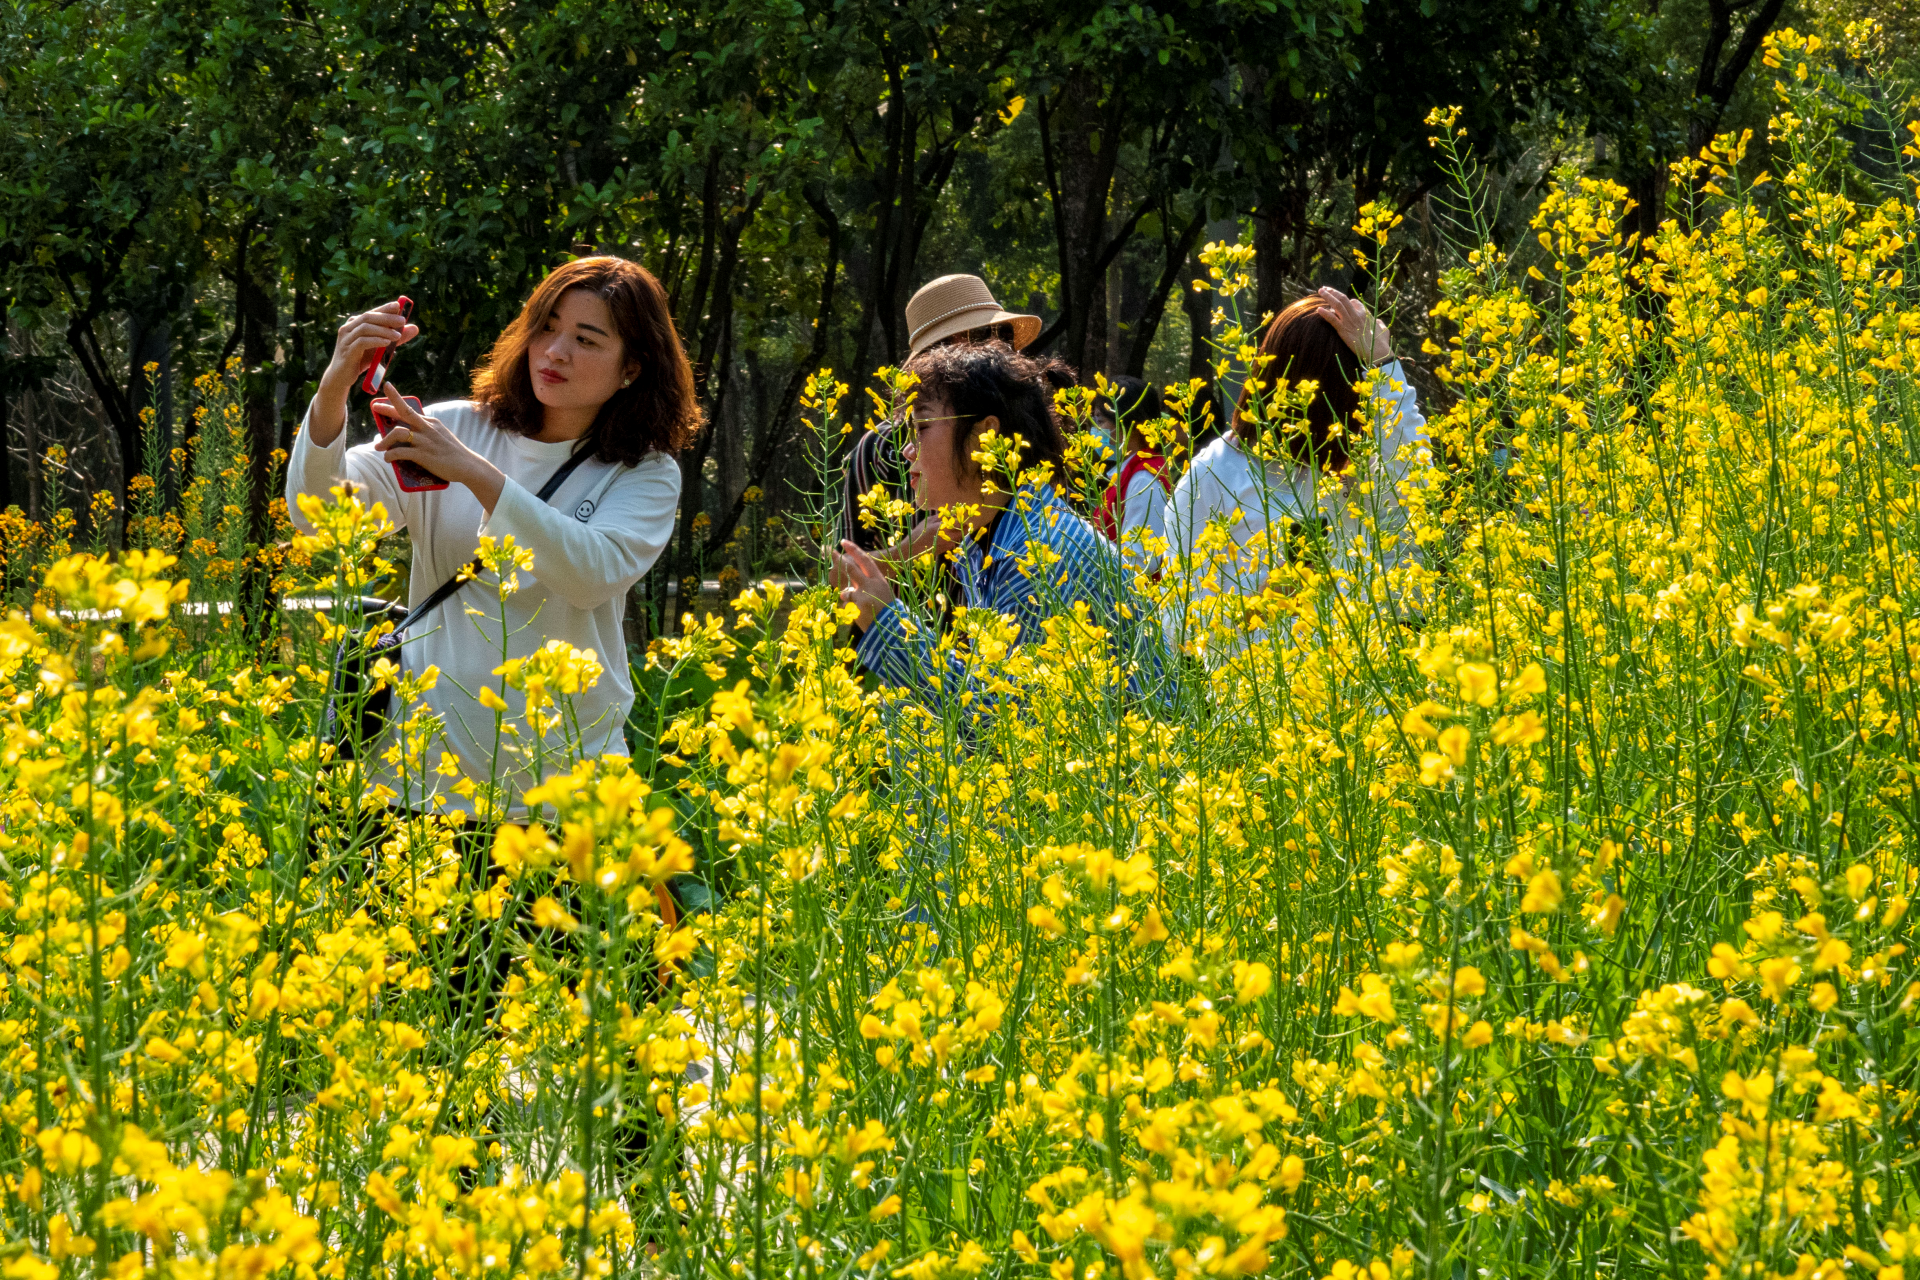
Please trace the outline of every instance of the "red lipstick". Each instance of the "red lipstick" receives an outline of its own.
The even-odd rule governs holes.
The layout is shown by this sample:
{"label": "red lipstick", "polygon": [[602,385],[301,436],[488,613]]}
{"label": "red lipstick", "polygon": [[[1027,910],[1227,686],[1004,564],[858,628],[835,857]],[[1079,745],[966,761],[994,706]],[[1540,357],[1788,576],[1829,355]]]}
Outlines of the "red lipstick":
{"label": "red lipstick", "polygon": [[537,371],[537,375],[545,384],[552,385],[567,381],[565,376],[550,368],[542,367]]}

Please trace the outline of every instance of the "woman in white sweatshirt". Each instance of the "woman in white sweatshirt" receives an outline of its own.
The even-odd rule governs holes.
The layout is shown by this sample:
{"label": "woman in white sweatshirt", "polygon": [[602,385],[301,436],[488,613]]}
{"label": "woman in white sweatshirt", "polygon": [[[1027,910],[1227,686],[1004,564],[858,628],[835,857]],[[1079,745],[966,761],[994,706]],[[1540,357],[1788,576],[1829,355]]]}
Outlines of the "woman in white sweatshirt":
{"label": "woman in white sweatshirt", "polygon": [[[625,753],[623,727],[634,697],[623,636],[624,593],[651,568],[672,535],[682,482],[675,455],[700,422],[692,375],[659,283],[647,270],[620,258],[600,256],[570,261],[543,280],[473,377],[471,398],[410,409],[389,378],[377,404],[395,423],[379,441],[347,448],[344,431],[349,390],[387,346],[410,341],[418,332],[395,302],[346,320],[288,463],[286,496],[296,525],[307,528],[298,500],[350,481],[364,501],[382,503],[393,523],[412,535],[409,606],[417,606],[472,560],[482,535],[529,550],[534,563],[502,606],[490,572],[461,587],[406,630],[400,665],[411,673],[438,667],[439,681],[421,697],[444,724],[444,742],[468,783],[424,769],[400,778],[386,761],[392,740],[370,747],[374,781],[386,802],[420,810],[441,804],[476,811],[472,783],[498,779],[505,792],[495,813],[519,809],[519,794],[536,781],[525,769],[525,697],[494,673],[506,660],[529,657],[554,639],[595,654],[604,670],[596,684],[571,697],[583,754]],[[408,492],[397,482],[395,464],[413,463],[447,482],[446,488]],[[578,451],[583,457],[546,502],[535,495]],[[496,713],[480,700],[484,689],[505,702],[504,723],[519,734],[497,732]],[[395,706],[390,721],[399,722],[412,709]]]}
{"label": "woman in white sweatshirt", "polygon": [[[1221,597],[1251,597],[1264,591],[1273,567],[1303,557],[1353,583],[1406,563],[1417,553],[1400,493],[1412,470],[1430,459],[1424,421],[1387,329],[1362,303],[1331,287],[1296,300],[1275,317],[1261,343],[1263,396],[1243,386],[1232,429],[1201,450],[1169,498],[1167,540],[1180,574],[1162,620],[1171,644],[1191,648],[1204,623],[1235,625],[1206,603]],[[1304,404],[1276,415],[1280,382],[1298,391],[1303,383],[1315,384]],[[1230,653],[1245,647],[1257,633],[1241,628],[1226,646]],[[1371,381],[1371,393],[1364,405],[1357,384]],[[1207,539],[1210,524],[1224,533]]]}

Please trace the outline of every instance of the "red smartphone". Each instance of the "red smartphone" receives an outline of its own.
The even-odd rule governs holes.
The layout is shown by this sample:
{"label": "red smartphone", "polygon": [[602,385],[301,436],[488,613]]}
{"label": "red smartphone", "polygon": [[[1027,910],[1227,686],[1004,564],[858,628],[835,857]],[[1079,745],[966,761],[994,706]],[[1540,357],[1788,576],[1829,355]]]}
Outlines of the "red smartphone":
{"label": "red smartphone", "polygon": [[[447,489],[450,484],[410,459],[391,462],[400,488],[407,493]],[[383,438],[395,424],[395,420],[381,409],[382,402],[376,401],[370,406],[377,431]],[[403,403],[417,414],[423,410],[421,402],[417,397],[403,396]]]}
{"label": "red smartphone", "polygon": [[[379,394],[391,367],[398,344],[388,344],[380,354],[369,362],[365,370],[362,389],[371,396]],[[402,294],[397,300],[400,306],[400,316],[404,324],[410,317],[413,306],[412,300]]]}

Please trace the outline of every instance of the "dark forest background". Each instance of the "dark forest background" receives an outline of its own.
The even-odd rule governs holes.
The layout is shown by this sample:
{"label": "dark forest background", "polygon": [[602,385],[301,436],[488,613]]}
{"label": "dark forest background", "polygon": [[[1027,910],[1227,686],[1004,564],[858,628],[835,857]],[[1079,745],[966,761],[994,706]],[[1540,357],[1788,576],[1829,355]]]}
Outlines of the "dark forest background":
{"label": "dark forest background", "polygon": [[[1896,59],[1920,31],[1907,8],[1849,0],[1162,0],[1155,3],[752,0],[677,3],[133,0],[92,6],[27,0],[0,11],[0,503],[39,517],[126,487],[190,436],[194,379],[239,359],[260,514],[273,449],[286,448],[342,315],[407,292],[425,332],[403,366],[409,392],[452,396],[534,282],[568,255],[599,249],[642,261],[668,284],[711,422],[686,458],[680,543],[654,576],[661,582],[750,558],[742,519],[791,506],[806,482],[795,441],[801,380],[819,366],[863,373],[904,356],[903,303],[924,280],[955,270],[981,273],[1005,305],[1045,317],[1040,345],[1082,369],[1171,380],[1207,375],[1211,295],[1193,288],[1202,243],[1247,237],[1256,248],[1261,308],[1322,282],[1385,289],[1418,326],[1449,234],[1424,116],[1456,104],[1511,238],[1523,230],[1533,192],[1567,165],[1627,184],[1649,226],[1666,206],[1665,165],[1729,127],[1763,128],[1768,104],[1756,50],[1766,32],[1788,25],[1837,34],[1850,21],[1876,18]],[[1353,214],[1374,199],[1406,215],[1395,280],[1353,280]]]}

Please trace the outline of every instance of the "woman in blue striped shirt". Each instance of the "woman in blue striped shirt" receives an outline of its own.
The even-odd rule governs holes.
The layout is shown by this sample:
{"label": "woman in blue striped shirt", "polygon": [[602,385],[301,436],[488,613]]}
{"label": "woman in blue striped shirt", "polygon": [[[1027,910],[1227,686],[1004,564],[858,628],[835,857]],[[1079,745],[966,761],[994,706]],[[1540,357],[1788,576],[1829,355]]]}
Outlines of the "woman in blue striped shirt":
{"label": "woman in blue striped shirt", "polygon": [[919,378],[905,454],[919,508],[940,513],[939,551],[944,570],[945,617],[931,618],[903,602],[880,565],[851,541],[842,541],[833,576],[842,600],[858,606],[856,654],[887,685],[907,689],[932,710],[970,690],[982,693],[959,656],[936,647],[956,608],[991,609],[1018,623],[1017,645],[1040,637],[1043,622],[1086,604],[1088,623],[1106,629],[1110,653],[1128,668],[1127,689],[1137,695],[1158,670],[1128,570],[1115,547],[1072,511],[1050,482],[1010,484],[975,460],[989,435],[1014,446],[1023,473],[1045,466],[1058,475],[1064,464],[1063,432],[1051,402],[1048,367],[998,342],[983,345],[939,347],[918,354],[905,367]]}

